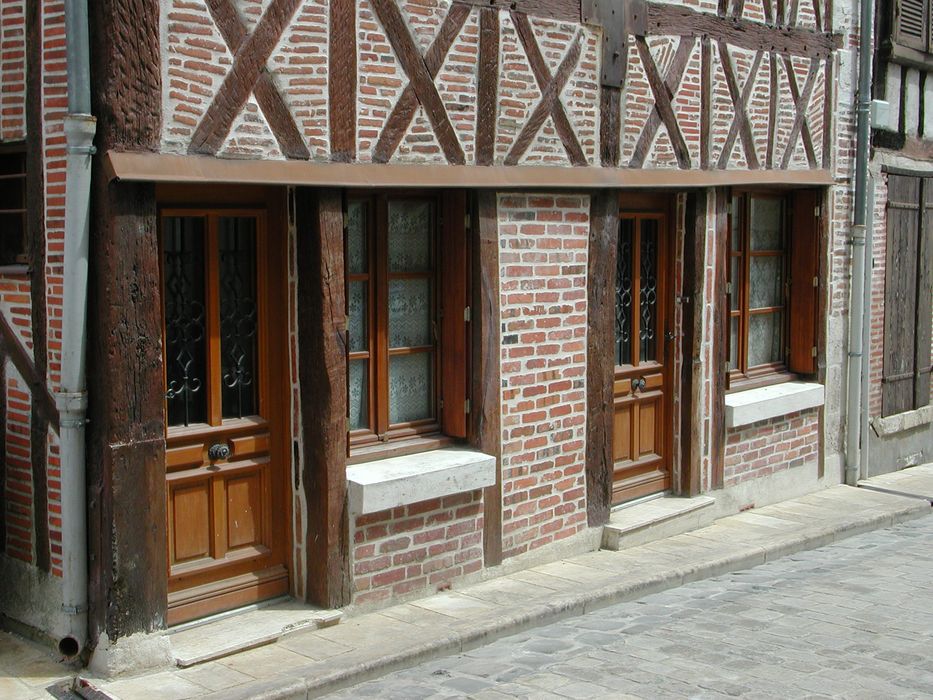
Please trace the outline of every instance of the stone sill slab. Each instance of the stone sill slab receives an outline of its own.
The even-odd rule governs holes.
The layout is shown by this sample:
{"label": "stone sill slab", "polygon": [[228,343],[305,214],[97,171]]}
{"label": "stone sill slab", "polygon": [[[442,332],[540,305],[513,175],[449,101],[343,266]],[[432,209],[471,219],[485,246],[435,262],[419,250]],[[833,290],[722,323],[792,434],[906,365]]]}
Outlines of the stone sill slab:
{"label": "stone sill slab", "polygon": [[193,669],[182,669],[106,683],[90,679],[104,691],[126,700],[151,697],[154,687],[170,687],[176,700],[195,697],[216,700],[270,700],[274,698],[314,697],[434,658],[471,649],[526,629],[704,579],[755,566],[798,551],[823,546],[843,538],[932,513],[926,501],[838,485],[797,499],[726,517],[700,530],[618,552],[597,551],[549,563],[420,600],[349,618],[327,629],[299,632],[277,642]]}
{"label": "stone sill slab", "polygon": [[496,474],[496,459],[482,452],[456,448],[445,448],[427,452],[384,459],[347,467],[348,493],[351,513],[366,514],[486,487],[495,484]]}
{"label": "stone sill slab", "polygon": [[804,382],[787,382],[773,385],[728,394],[725,398],[727,428],[738,427],[823,405],[825,392],[822,384]]}
{"label": "stone sill slab", "polygon": [[893,435],[933,423],[933,405],[928,405],[917,409],[886,417],[878,417],[872,418],[871,423],[875,433],[880,437],[885,437]]}

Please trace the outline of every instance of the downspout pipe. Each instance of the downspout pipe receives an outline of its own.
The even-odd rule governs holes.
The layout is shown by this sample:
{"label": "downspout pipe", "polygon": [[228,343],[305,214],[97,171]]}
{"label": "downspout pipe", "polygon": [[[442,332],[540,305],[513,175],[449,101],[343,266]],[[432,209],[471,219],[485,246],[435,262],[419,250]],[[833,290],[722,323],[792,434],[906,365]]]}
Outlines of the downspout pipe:
{"label": "downspout pipe", "polygon": [[861,425],[862,369],[862,360],[865,350],[863,339],[865,308],[866,235],[869,205],[868,174],[868,158],[870,146],[870,115],[873,45],[873,4],[871,0],[860,0],[858,80],[854,212],[851,240],[851,289],[848,342],[846,426],[845,467],[845,483],[852,486],[856,485],[861,473]]}
{"label": "downspout pipe", "polygon": [[56,396],[60,425],[59,439],[61,460],[63,611],[66,630],[59,643],[59,650],[65,657],[75,657],[85,650],[88,637],[88,562],[85,431],[87,411],[86,367],[89,224],[91,169],[97,120],[91,115],[88,13],[87,0],[65,0],[68,95],[68,112],[64,125],[67,143],[66,172],[66,200],[63,273],[62,353],[60,391]]}

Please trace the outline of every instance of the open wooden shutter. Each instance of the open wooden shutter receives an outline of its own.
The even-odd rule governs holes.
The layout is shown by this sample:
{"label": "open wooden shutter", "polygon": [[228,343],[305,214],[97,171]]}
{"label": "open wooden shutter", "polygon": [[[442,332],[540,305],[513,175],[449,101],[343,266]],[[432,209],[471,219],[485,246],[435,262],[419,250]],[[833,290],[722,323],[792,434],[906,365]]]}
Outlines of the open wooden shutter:
{"label": "open wooden shutter", "polygon": [[788,307],[789,319],[788,325],[789,339],[788,368],[794,373],[811,374],[817,371],[816,352],[818,334],[820,235],[820,204],[822,196],[819,190],[799,190],[791,196],[790,265],[790,283]]}
{"label": "open wooden shutter", "polygon": [[894,4],[895,11],[894,22],[894,41],[900,45],[910,47],[924,52],[928,51],[929,33],[929,0],[896,0]]}
{"label": "open wooden shutter", "polygon": [[468,302],[468,246],[465,222],[466,208],[466,194],[463,190],[445,192],[443,198],[442,230],[440,237],[440,283],[441,327],[440,342],[441,388],[441,428],[447,436],[463,438],[467,436],[467,414],[468,382],[467,363],[469,342],[467,312]]}
{"label": "open wooden shutter", "polygon": [[917,271],[921,178],[890,174],[888,181],[887,223],[884,320],[884,348],[882,402],[882,415],[887,416],[912,410],[915,386],[917,302]]}
{"label": "open wooden shutter", "polygon": [[918,258],[916,334],[914,409],[930,404],[931,385],[931,327],[933,327],[933,273],[933,178],[924,178],[922,186],[922,199],[920,227],[918,245]]}

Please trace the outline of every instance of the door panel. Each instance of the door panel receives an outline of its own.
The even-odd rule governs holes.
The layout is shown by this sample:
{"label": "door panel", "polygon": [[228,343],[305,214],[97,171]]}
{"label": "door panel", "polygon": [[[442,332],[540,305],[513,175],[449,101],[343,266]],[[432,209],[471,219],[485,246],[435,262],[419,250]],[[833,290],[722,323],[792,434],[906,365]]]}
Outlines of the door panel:
{"label": "door panel", "polygon": [[614,470],[613,497],[614,505],[671,488],[669,431],[671,403],[670,365],[671,284],[668,257],[670,228],[667,210],[621,214],[617,252],[615,323],[616,328],[614,397],[615,413],[613,443]]}
{"label": "door panel", "polygon": [[163,210],[162,224],[167,439],[166,468],[168,507],[169,625],[288,591],[286,553],[287,533],[284,452],[281,448],[281,412],[271,401],[281,361],[272,362],[276,336],[275,288],[266,272],[271,242],[264,210]]}

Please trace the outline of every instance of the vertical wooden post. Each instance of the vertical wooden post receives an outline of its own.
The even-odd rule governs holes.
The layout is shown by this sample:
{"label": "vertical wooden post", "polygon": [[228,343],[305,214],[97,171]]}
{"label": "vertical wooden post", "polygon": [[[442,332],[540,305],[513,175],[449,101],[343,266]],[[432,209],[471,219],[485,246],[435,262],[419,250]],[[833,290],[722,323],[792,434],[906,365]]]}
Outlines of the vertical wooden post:
{"label": "vertical wooden post", "polygon": [[587,509],[589,526],[599,526],[608,521],[611,506],[613,467],[612,442],[614,414],[613,383],[615,360],[615,285],[618,229],[619,225],[619,193],[615,190],[602,190],[591,194],[591,214],[588,259],[587,312],[588,320],[587,347],[587,426],[586,459]]}
{"label": "vertical wooden post", "polygon": [[[92,643],[105,631],[111,640],[164,627],[167,601],[166,535],[161,296],[155,191],[153,185],[109,183],[97,157],[95,164],[91,229],[88,367],[90,406],[88,433],[88,472],[90,583],[90,634]],[[157,150],[161,132],[161,71],[158,3],[129,0],[103,0],[91,4],[93,111],[98,117],[97,154],[111,150]]]}
{"label": "vertical wooden post", "polygon": [[695,496],[701,492],[702,431],[704,421],[702,396],[703,378],[703,284],[706,259],[705,255],[708,195],[706,190],[699,190],[688,195],[685,219],[684,238],[684,255],[682,321],[681,414],[681,494],[687,496]]}
{"label": "vertical wooden post", "polygon": [[472,443],[479,450],[496,457],[496,483],[484,489],[484,562],[487,567],[498,565],[502,560],[502,491],[500,415],[500,330],[499,267],[497,197],[495,191],[480,191],[477,196],[473,228],[473,298],[474,320],[472,353],[473,382]]}
{"label": "vertical wooden post", "polygon": [[330,4],[330,68],[329,91],[330,110],[329,119],[332,160],[340,162],[352,162],[356,159],[357,77],[356,23],[356,3],[352,0],[332,0]]}
{"label": "vertical wooden post", "polygon": [[600,91],[601,102],[600,107],[601,118],[600,125],[600,157],[602,167],[618,167],[620,158],[621,124],[621,89],[607,86],[601,86]]}
{"label": "vertical wooden post", "polygon": [[306,549],[307,576],[306,597],[309,602],[326,607],[337,607],[350,602],[349,539],[346,470],[347,430],[346,292],[345,285],[343,212],[341,192],[335,189],[297,188],[295,195],[298,273],[298,359],[304,444],[302,483],[308,506]]}
{"label": "vertical wooden post", "polygon": [[717,188],[715,196],[716,235],[713,256],[714,271],[713,278],[712,301],[713,315],[712,362],[713,382],[712,380],[711,415],[710,460],[712,465],[711,488],[722,488],[724,481],[725,429],[725,389],[727,350],[727,334],[729,330],[728,301],[726,291],[726,279],[728,260],[728,243],[727,245],[729,193],[726,188]]}

